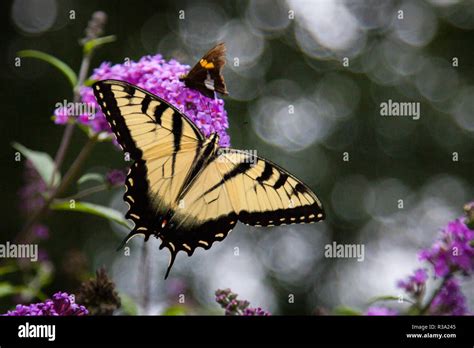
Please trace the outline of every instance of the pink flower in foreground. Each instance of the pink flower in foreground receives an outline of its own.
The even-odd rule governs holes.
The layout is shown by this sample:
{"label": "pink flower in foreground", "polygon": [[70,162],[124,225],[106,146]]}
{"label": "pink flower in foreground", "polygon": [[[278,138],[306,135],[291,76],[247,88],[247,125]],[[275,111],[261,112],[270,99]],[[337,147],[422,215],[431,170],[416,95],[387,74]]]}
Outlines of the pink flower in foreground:
{"label": "pink flower in foreground", "polygon": [[88,311],[84,306],[76,304],[75,301],[74,296],[63,292],[59,292],[54,294],[52,299],[48,299],[44,302],[27,305],[17,305],[15,309],[7,312],[4,316],[80,316],[87,315]]}

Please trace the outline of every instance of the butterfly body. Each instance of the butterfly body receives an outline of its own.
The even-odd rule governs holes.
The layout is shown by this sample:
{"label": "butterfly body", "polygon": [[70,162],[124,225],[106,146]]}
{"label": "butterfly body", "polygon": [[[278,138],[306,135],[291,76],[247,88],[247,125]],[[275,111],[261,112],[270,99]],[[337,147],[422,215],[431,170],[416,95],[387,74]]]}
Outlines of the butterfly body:
{"label": "butterfly body", "polygon": [[178,110],[160,98],[140,88],[122,81],[108,80],[96,82],[93,86],[95,96],[120,145],[134,160],[126,179],[124,199],[130,207],[126,215],[135,225],[123,244],[136,235],[144,235],[146,240],[153,235],[161,240],[160,249],[166,247],[171,251],[170,264],[166,273],[167,277],[178,252],[184,250],[190,257],[198,246],[208,250],[215,241],[222,241],[232,230],[238,221],[255,226],[275,226],[287,224],[316,222],[324,219],[324,211],[320,201],[308,187],[278,165],[248,152],[219,146],[219,137],[215,132],[206,138],[193,122]]}
{"label": "butterfly body", "polygon": [[187,87],[197,90],[204,95],[211,98],[213,97],[215,92],[225,95],[228,94],[222,73],[222,70],[225,64],[225,45],[222,43],[217,45],[206,53],[194,67],[190,70],[188,74],[181,76],[180,80],[184,82]]}

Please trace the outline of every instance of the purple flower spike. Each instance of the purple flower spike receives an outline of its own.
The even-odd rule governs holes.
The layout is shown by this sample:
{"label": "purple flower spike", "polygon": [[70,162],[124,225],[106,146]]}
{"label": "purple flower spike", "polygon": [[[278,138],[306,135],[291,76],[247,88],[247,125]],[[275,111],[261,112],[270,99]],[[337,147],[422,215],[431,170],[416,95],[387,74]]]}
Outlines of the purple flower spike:
{"label": "purple flower spike", "polygon": [[[207,136],[214,132],[218,133],[220,137],[220,145],[225,147],[230,145],[230,138],[226,131],[229,126],[223,100],[218,98],[209,98],[202,95],[197,91],[188,88],[179,80],[180,76],[188,72],[189,66],[181,64],[175,60],[166,61],[159,55],[142,57],[137,63],[132,61],[122,64],[112,65],[106,62],[94,70],[91,79],[96,80],[115,79],[125,81],[136,85],[162,98],[186,114],[199,128]],[[80,91],[83,103],[95,105],[95,117],[85,118],[79,117],[79,122],[88,126],[95,132],[111,132],[107,122],[96,101],[91,87],[83,87]],[[62,124],[67,123],[68,115],[58,108],[55,112],[55,123]]]}
{"label": "purple flower spike", "polygon": [[444,286],[440,290],[433,300],[430,306],[430,314],[439,315],[441,314],[446,315],[464,315],[469,314],[468,309],[466,303],[466,299],[462,292],[457,280],[453,278],[446,280]]}
{"label": "purple flower spike", "polygon": [[474,248],[471,243],[474,238],[474,231],[469,229],[461,218],[449,222],[443,230],[440,237],[431,248],[423,250],[419,253],[420,260],[426,260],[433,264],[436,276],[443,277],[455,271],[460,271],[467,276],[474,272]]}
{"label": "purple flower spike", "polygon": [[409,276],[406,280],[400,280],[397,284],[398,287],[415,296],[421,295],[424,291],[425,285],[428,278],[427,270],[423,269],[417,269],[414,274]]}
{"label": "purple flower spike", "polygon": [[106,175],[106,179],[107,183],[111,186],[119,186],[124,184],[126,179],[126,175],[125,171],[117,169],[114,169],[109,171]]}
{"label": "purple flower spike", "polygon": [[272,315],[268,312],[259,307],[255,308],[245,308],[242,315],[245,316],[268,316]]}
{"label": "purple flower spike", "polygon": [[69,119],[69,115],[67,111],[64,107],[59,107],[61,108],[57,108],[54,112],[54,122],[57,124],[62,124],[62,125],[67,123]]}
{"label": "purple flower spike", "polygon": [[223,290],[219,289],[215,292],[216,298],[216,302],[225,310],[225,314],[230,316],[234,315],[247,316],[270,316],[271,314],[259,307],[257,308],[253,308],[249,307],[250,303],[244,300],[237,300],[238,295],[234,293],[229,289],[225,289]]}
{"label": "purple flower spike", "polygon": [[42,224],[37,224],[32,227],[34,234],[40,239],[47,239],[49,236],[49,231],[48,227]]}
{"label": "purple flower spike", "polygon": [[64,292],[59,292],[53,295],[53,299],[48,299],[41,303],[26,305],[17,305],[15,309],[7,312],[4,316],[82,316],[88,314],[88,310],[83,306],[75,303],[74,295],[70,295]]}
{"label": "purple flower spike", "polygon": [[28,159],[25,163],[24,179],[25,185],[19,190],[20,204],[20,208],[26,215],[30,214],[35,211],[39,208],[44,204],[44,198],[43,193],[47,191],[47,186],[31,162]]}
{"label": "purple flower spike", "polygon": [[374,306],[368,308],[366,314],[368,316],[394,316],[398,314],[396,310],[384,307],[380,307]]}

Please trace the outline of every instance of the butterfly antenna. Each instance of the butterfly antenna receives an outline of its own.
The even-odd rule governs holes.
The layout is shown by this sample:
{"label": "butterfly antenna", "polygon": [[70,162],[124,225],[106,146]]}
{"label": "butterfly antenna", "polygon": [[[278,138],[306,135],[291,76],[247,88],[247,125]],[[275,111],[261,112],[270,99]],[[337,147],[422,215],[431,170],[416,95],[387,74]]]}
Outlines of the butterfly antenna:
{"label": "butterfly antenna", "polygon": [[165,278],[164,279],[166,280],[174,263],[177,253],[170,250],[170,259],[168,268],[166,272]]}

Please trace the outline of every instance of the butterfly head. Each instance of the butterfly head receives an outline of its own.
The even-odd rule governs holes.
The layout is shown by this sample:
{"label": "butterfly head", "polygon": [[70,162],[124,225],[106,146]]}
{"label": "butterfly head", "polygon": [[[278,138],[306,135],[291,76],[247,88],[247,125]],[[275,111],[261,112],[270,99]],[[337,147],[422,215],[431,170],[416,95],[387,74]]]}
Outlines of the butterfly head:
{"label": "butterfly head", "polygon": [[189,74],[183,74],[179,76],[179,81],[185,81],[187,79],[188,75]]}

